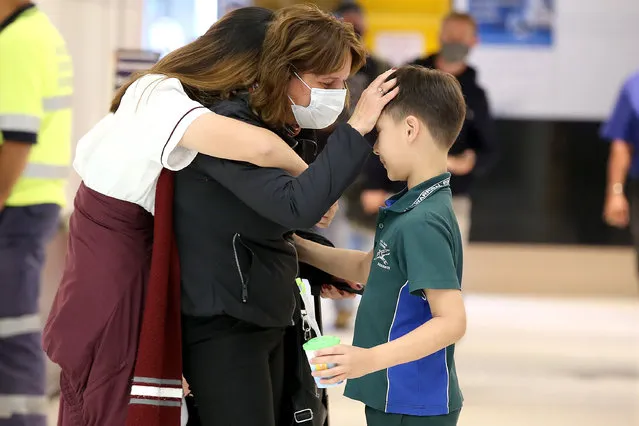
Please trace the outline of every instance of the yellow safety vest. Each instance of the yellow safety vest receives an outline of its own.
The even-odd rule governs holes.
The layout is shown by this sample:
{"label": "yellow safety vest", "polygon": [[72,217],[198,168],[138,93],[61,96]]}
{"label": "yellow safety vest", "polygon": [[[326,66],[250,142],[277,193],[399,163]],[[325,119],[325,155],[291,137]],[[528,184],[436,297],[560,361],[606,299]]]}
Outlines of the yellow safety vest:
{"label": "yellow safety vest", "polygon": [[73,89],[73,68],[64,40],[45,14],[32,5],[18,11],[4,23],[0,23],[0,145],[6,140],[33,144],[28,160],[28,164],[7,201],[6,206],[21,206],[52,203],[65,206],[65,188],[70,169],[71,153],[71,105]]}

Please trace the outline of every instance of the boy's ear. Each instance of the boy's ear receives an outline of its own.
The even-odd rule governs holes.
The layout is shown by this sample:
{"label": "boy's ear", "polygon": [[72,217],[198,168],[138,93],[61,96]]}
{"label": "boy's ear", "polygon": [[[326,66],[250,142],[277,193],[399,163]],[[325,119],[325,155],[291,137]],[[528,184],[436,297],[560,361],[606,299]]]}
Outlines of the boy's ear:
{"label": "boy's ear", "polygon": [[408,143],[412,144],[416,140],[418,135],[421,130],[421,123],[415,116],[410,115],[405,118],[406,134]]}

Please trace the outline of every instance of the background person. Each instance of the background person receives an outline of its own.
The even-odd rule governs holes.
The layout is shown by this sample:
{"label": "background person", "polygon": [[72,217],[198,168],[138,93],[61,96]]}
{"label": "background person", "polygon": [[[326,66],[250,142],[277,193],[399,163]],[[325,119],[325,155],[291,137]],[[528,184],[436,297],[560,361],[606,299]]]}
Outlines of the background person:
{"label": "background person", "polygon": [[45,395],[45,362],[41,346],[41,326],[39,316],[40,279],[45,260],[45,246],[58,229],[60,208],[65,205],[65,187],[70,159],[71,115],[71,97],[73,90],[73,68],[64,40],[45,14],[30,2],[21,0],[2,0],[0,4],[0,426],[46,426],[47,402]]}
{"label": "background person", "polygon": [[606,193],[603,216],[605,221],[613,227],[624,228],[629,225],[633,237],[635,250],[637,254],[637,268],[639,272],[639,72],[636,73],[629,77],[622,87],[611,115],[602,128],[601,133],[602,137],[610,141],[610,152],[608,163]]}
{"label": "background person", "polygon": [[471,224],[471,191],[474,180],[489,170],[496,160],[496,145],[494,124],[485,90],[477,83],[477,71],[467,63],[467,59],[471,50],[477,43],[477,26],[473,17],[464,13],[453,12],[446,17],[442,24],[440,35],[441,48],[439,52],[414,62],[414,64],[443,71],[454,75],[460,83],[467,103],[467,114],[461,133],[449,153],[448,170],[452,173],[451,188],[453,195],[453,203],[464,241],[468,243]]}

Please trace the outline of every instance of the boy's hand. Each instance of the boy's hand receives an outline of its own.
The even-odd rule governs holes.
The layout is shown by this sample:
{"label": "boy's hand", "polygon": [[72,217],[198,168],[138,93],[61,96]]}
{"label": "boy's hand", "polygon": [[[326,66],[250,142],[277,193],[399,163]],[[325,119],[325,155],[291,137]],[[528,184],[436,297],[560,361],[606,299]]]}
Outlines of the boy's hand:
{"label": "boy's hand", "polygon": [[336,364],[335,368],[313,372],[313,376],[323,378],[321,382],[324,384],[335,384],[348,379],[352,379],[361,377],[376,371],[375,364],[375,360],[371,350],[347,345],[339,345],[318,351],[317,350],[315,358],[311,360],[311,364]]}

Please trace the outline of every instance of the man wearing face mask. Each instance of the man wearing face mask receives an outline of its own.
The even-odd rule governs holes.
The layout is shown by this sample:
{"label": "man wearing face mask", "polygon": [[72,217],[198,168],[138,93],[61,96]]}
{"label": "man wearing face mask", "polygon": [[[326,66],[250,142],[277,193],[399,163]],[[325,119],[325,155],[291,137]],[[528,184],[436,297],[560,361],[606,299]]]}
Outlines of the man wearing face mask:
{"label": "man wearing face mask", "polygon": [[467,58],[470,51],[477,43],[477,28],[475,20],[469,14],[454,12],[446,17],[442,24],[440,35],[441,48],[439,52],[413,62],[413,64],[440,70],[455,75],[461,85],[467,104],[467,115],[461,133],[449,153],[448,168],[451,173],[451,188],[453,195],[453,204],[464,241],[466,244],[469,238],[471,207],[470,190],[475,178],[487,172],[494,163],[496,155],[496,146],[493,122],[485,92],[476,79],[477,75],[476,70],[467,63]]}

